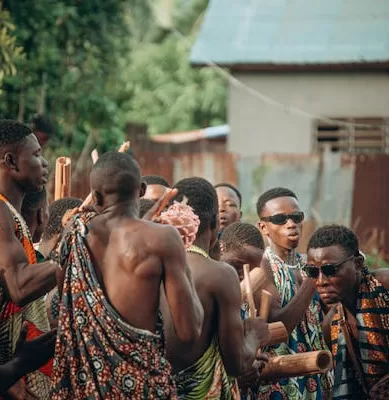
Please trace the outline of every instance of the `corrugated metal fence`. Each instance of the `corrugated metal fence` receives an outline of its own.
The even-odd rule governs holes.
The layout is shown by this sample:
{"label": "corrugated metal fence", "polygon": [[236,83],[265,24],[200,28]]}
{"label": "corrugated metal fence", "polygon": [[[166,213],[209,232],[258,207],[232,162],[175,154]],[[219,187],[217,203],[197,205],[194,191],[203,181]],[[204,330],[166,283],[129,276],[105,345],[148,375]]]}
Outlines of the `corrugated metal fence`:
{"label": "corrugated metal fence", "polygon": [[[389,198],[389,155],[355,155],[328,152],[310,155],[266,154],[261,158],[240,158],[228,153],[166,153],[142,152],[137,156],[143,175],[154,174],[165,176],[171,184],[188,176],[201,176],[215,184],[223,181],[238,185],[243,195],[243,218],[251,223],[256,221],[255,203],[260,193],[272,187],[285,186],[295,191],[299,198],[301,208],[306,212],[307,218],[301,249],[305,248],[308,237],[316,227],[330,223],[340,223],[355,229],[359,236],[363,249],[369,252],[374,252],[389,260],[389,242],[388,238],[389,210],[387,206]],[[72,195],[84,198],[89,190],[89,166],[72,183]]]}

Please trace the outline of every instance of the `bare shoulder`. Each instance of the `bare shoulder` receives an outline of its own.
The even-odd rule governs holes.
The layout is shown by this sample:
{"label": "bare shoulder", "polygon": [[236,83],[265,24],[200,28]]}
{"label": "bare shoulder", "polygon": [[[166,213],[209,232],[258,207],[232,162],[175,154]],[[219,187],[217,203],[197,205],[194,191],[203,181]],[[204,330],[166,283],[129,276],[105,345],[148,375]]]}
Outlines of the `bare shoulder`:
{"label": "bare shoulder", "polygon": [[239,279],[238,275],[236,271],[232,266],[227,263],[219,261],[211,260],[212,265],[213,264],[214,268],[210,269],[209,274],[209,278],[212,284],[212,286],[217,293],[225,292],[229,292],[236,287],[240,292]]}
{"label": "bare shoulder", "polygon": [[389,268],[384,268],[376,270],[372,273],[379,281],[380,281],[385,288],[385,289],[389,290]]}
{"label": "bare shoulder", "polygon": [[0,201],[0,234],[3,240],[8,237],[10,232],[13,232],[13,222],[14,224],[13,216],[4,202]]}

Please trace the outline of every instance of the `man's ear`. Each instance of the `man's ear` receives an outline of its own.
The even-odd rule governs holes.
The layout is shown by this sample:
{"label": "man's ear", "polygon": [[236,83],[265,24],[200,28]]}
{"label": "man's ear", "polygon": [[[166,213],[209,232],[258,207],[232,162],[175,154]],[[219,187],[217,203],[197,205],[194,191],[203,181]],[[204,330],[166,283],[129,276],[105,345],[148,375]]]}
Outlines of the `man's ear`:
{"label": "man's ear", "polygon": [[261,233],[261,234],[265,235],[269,234],[268,233],[267,227],[265,223],[259,220],[256,225],[258,229]]}
{"label": "man's ear", "polygon": [[243,214],[241,210],[240,211],[240,219],[238,220],[241,220]]}
{"label": "man's ear", "polygon": [[147,187],[147,183],[143,181],[141,182],[140,197],[141,198],[145,195]]}
{"label": "man's ear", "polygon": [[8,152],[4,154],[4,159],[3,157],[4,163],[8,169],[18,170],[15,156],[12,153]]}
{"label": "man's ear", "polygon": [[102,206],[103,204],[103,197],[100,192],[99,192],[95,190],[92,192],[93,203],[97,205],[98,206]]}
{"label": "man's ear", "polygon": [[357,270],[359,271],[363,269],[365,263],[365,259],[363,255],[359,253],[359,255],[355,257],[355,261],[354,262]]}

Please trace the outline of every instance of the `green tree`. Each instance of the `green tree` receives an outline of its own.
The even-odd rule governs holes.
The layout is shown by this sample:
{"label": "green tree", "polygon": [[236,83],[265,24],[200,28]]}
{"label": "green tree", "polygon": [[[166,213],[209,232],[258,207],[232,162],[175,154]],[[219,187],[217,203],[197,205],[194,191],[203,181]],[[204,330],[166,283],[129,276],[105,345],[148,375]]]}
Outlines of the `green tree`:
{"label": "green tree", "polygon": [[132,61],[123,71],[123,80],[128,100],[122,104],[128,120],[132,122],[146,124],[151,134],[194,129],[224,123],[226,119],[226,83],[212,68],[194,68],[190,66],[189,61],[190,48],[193,43],[208,3],[207,0],[176,1],[168,0],[159,0],[153,3],[151,14],[154,24],[159,30],[159,34],[155,33],[155,28],[147,43],[141,40],[132,44]]}
{"label": "green tree", "polygon": [[11,76],[16,74],[16,70],[15,63],[22,58],[22,47],[16,45],[16,39],[13,35],[13,31],[15,30],[15,26],[12,23],[10,17],[9,12],[3,9],[1,1],[0,2],[0,95],[3,79],[7,76]]}

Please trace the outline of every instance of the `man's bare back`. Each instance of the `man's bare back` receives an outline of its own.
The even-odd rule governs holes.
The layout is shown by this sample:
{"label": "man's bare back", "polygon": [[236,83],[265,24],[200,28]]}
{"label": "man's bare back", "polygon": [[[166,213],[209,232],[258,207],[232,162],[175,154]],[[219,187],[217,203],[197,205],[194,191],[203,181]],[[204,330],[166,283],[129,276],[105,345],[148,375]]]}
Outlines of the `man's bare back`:
{"label": "man's bare back", "polygon": [[138,328],[155,332],[159,303],[159,290],[164,271],[163,258],[179,238],[171,227],[129,217],[108,218],[104,215],[98,215],[90,222],[90,229],[87,241],[92,257],[97,276],[111,304],[123,318],[128,323]]}

